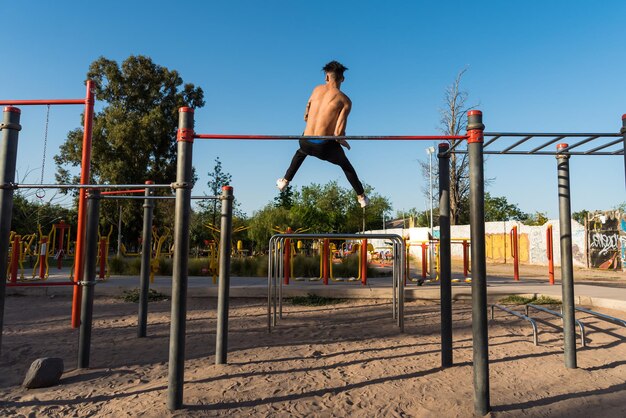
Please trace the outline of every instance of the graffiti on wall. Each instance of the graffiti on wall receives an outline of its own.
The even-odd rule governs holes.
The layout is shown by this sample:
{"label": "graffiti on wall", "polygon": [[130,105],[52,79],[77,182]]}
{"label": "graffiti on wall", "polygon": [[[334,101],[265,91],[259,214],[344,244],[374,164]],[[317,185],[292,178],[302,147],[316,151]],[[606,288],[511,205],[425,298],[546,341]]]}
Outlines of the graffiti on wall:
{"label": "graffiti on wall", "polygon": [[588,236],[587,242],[590,267],[605,270],[621,270],[622,262],[622,245],[620,239],[621,219],[612,212],[597,212],[589,215],[587,232]]}

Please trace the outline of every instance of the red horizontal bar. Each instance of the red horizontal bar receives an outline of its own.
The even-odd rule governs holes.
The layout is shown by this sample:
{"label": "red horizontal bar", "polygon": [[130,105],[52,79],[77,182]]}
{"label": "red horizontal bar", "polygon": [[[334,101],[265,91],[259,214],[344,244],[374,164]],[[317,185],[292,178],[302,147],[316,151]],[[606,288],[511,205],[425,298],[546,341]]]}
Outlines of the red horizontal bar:
{"label": "red horizontal bar", "polygon": [[84,99],[62,99],[40,100],[0,100],[0,106],[7,105],[75,105],[80,104],[84,105],[87,101],[83,98]]}
{"label": "red horizontal bar", "polygon": [[6,283],[7,288],[8,287],[37,287],[58,286],[74,286],[78,284],[75,282],[39,282],[37,283]]}
{"label": "red horizontal bar", "polygon": [[202,139],[235,140],[290,140],[301,139],[324,140],[334,140],[338,139],[353,140],[463,140],[468,138],[466,135],[462,136],[435,136],[431,135],[423,136],[305,136],[283,135],[246,135],[224,134],[195,134],[193,138]]}
{"label": "red horizontal bar", "polygon": [[135,189],[131,190],[125,190],[107,191],[101,192],[101,195],[117,195],[129,193],[144,193],[145,191],[145,189]]}

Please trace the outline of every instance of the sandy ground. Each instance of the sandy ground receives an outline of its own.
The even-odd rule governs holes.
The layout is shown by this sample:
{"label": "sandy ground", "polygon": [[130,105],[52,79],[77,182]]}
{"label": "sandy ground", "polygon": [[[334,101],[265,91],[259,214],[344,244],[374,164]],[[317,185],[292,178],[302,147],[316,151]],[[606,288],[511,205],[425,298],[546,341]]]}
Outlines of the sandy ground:
{"label": "sandy ground", "polygon": [[[324,307],[285,306],[285,318],[272,334],[266,333],[266,304],[261,300],[233,300],[231,305],[228,366],[214,366],[216,299],[189,298],[184,409],[170,415],[166,407],[169,318],[169,300],[150,304],[149,338],[136,339],[136,304],[98,297],[95,306],[91,369],[76,370],[78,331],[69,329],[70,296],[9,296],[7,301],[0,367],[0,416],[151,416],[246,416],[467,417],[473,415],[471,324],[470,306],[456,302],[454,306],[455,367],[440,369],[438,305],[426,302],[407,302],[404,334],[400,334],[391,317],[391,304],[384,300],[352,301]],[[578,370],[564,368],[559,322],[539,312],[540,346],[533,346],[529,324],[498,312],[489,329],[492,416],[503,417],[534,416],[577,417],[602,416],[626,416],[626,329],[579,314],[587,325],[587,348],[578,350]],[[19,386],[32,360],[46,356],[63,357],[66,371],[59,386],[45,389],[25,390]],[[610,312],[625,318],[626,313]]]}

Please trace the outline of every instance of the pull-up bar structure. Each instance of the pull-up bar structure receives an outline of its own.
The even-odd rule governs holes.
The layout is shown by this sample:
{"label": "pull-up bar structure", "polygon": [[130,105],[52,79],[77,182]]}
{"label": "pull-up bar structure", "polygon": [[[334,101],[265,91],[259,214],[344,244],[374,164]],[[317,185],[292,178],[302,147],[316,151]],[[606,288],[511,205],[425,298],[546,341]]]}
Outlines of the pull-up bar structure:
{"label": "pull-up bar structure", "polygon": [[[86,93],[84,98],[78,99],[21,100],[0,100],[0,106],[7,106],[4,110],[5,115],[10,113],[14,117],[5,118],[2,125],[2,130],[15,133],[15,147],[17,147],[17,133],[21,127],[19,127],[19,116],[21,112],[19,108],[12,106],[63,105],[84,105],[84,118],[81,165],[80,185],[89,183],[90,173],[94,108],[95,99],[94,95],[95,85],[90,79],[86,83]],[[86,193],[83,188],[79,192],[76,249],[76,260],[74,274],[75,281],[79,281],[83,277],[84,243],[86,228]],[[73,306],[71,323],[73,328],[78,328],[80,321],[79,317],[82,291],[81,286],[75,286],[73,293]],[[14,183],[14,173],[8,177],[0,180],[0,184]],[[0,194],[0,201],[7,198],[12,202],[12,190],[5,196],[5,189]],[[0,297],[3,309],[4,305],[5,286],[0,284]],[[10,225],[10,210],[9,211],[9,219],[3,217],[3,225]],[[3,259],[0,263],[0,271],[5,271],[4,266],[5,261]],[[0,156],[1,160],[8,156],[3,152]],[[7,210],[12,208],[12,203],[7,203]],[[0,255],[5,249],[0,245]],[[11,128],[13,124],[17,125],[15,130]],[[2,320],[0,320],[0,331],[2,328]],[[5,232],[0,228],[0,234]]]}
{"label": "pull-up bar structure", "polygon": [[414,141],[453,140],[465,140],[468,136],[462,136],[442,135],[438,136],[434,135],[420,136],[343,136],[309,136],[287,135],[252,135],[230,134],[194,134],[193,137],[197,139],[228,140],[297,140],[301,139],[316,140],[349,140],[358,141],[362,140],[369,141]]}

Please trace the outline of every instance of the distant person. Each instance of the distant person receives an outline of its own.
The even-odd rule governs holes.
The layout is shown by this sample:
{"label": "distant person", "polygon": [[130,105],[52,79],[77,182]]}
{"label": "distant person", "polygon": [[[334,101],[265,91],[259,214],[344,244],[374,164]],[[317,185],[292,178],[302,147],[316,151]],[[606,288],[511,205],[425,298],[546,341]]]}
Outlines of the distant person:
{"label": "distant person", "polygon": [[[348,117],[352,104],[349,98],[340,89],[341,84],[344,80],[343,72],[348,69],[337,61],[331,61],[323,67],[326,83],[315,87],[307,103],[304,118],[306,126],[303,136],[344,136]],[[347,158],[341,146],[345,147],[349,150],[350,146],[345,139],[329,140],[301,138],[299,142],[300,147],[296,152],[284,177],[277,180],[277,186],[280,191],[284,190],[293,178],[307,156],[313,156],[331,163],[340,166],[357,195],[357,199],[361,207],[366,207],[369,203],[369,199],[364,193],[364,189],[353,167]]]}

